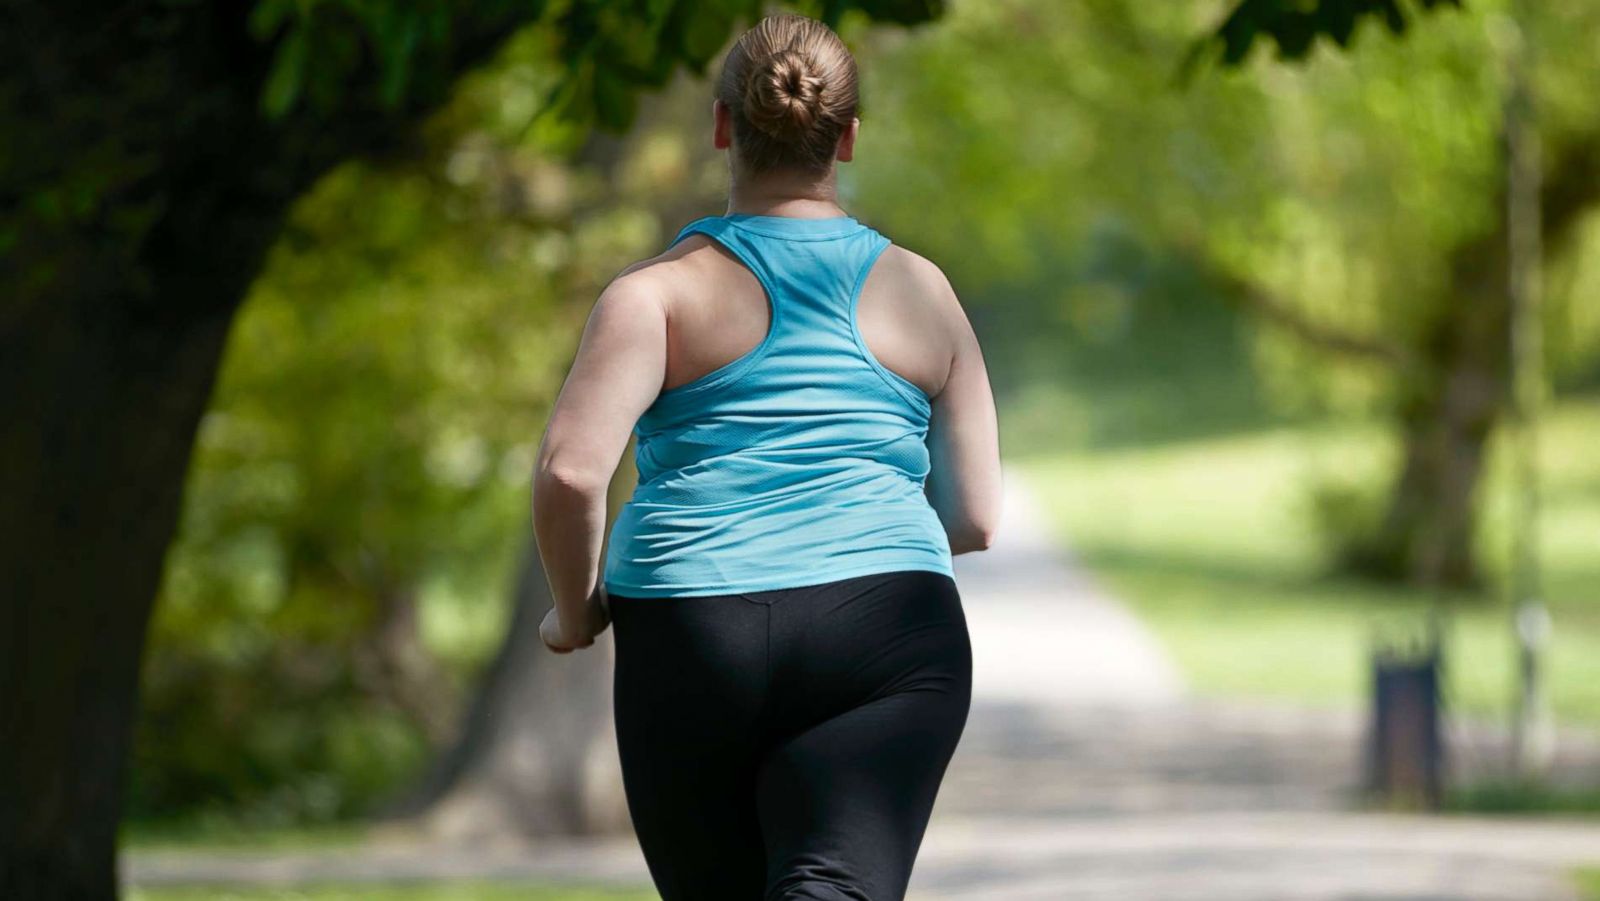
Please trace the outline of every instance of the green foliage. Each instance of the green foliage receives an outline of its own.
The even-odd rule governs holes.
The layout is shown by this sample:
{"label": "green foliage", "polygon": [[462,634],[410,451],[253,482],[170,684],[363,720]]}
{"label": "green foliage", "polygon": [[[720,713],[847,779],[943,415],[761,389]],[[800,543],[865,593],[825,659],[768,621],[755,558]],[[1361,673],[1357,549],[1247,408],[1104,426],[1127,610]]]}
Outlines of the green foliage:
{"label": "green foliage", "polygon": [[[1269,408],[1250,360],[1251,330],[1225,303],[1221,292],[1192,262],[1164,248],[1145,246],[1143,237],[1105,222],[1085,236],[1078,247],[1042,259],[1039,272],[997,282],[964,283],[964,298],[987,347],[1003,349],[990,355],[991,381],[1005,401],[1005,449],[1009,455],[1074,447],[1105,449],[1166,443],[1255,428],[1283,420]],[[951,268],[964,266],[965,259],[945,260]]]}
{"label": "green foliage", "polygon": [[[547,7],[542,0],[479,0],[470,3],[450,0],[395,3],[378,0],[258,0],[248,18],[248,32],[255,41],[273,44],[272,58],[260,91],[260,108],[270,118],[281,119],[303,102],[323,117],[345,108],[373,103],[392,112],[402,109],[417,78],[433,79],[427,88],[433,92],[453,78],[448,62],[460,49],[459,44],[473,37],[463,22],[473,20],[508,25],[539,20]],[[352,85],[372,92],[370,97],[350,96]]]}
{"label": "green foliage", "polygon": [[1372,536],[1376,531],[1383,513],[1384,498],[1379,481],[1366,474],[1331,474],[1308,489],[1311,524],[1317,545],[1328,559],[1330,571],[1357,573],[1369,571],[1371,558],[1382,551],[1372,545]]}
{"label": "green foliage", "polygon": [[[663,86],[679,65],[702,77],[737,28],[760,19],[767,6],[759,0],[718,0],[711,2],[656,0],[623,4],[601,0],[576,0],[560,17],[561,32],[569,36],[561,51],[568,75],[554,92],[548,109],[619,132],[633,123],[640,91]],[[943,0],[864,0],[860,2],[827,1],[822,3],[799,3],[801,10],[836,24],[847,11],[858,10],[872,19],[910,25],[933,19],[942,12]]]}
{"label": "green foliage", "polygon": [[1444,809],[1454,812],[1490,814],[1563,814],[1600,815],[1600,788],[1577,789],[1564,787],[1530,779],[1495,781],[1461,787],[1449,793],[1444,800]]}
{"label": "green foliage", "polygon": [[[471,193],[441,186],[425,172],[381,172],[354,164],[340,171],[304,202],[236,328],[232,348],[200,436],[180,539],[172,553],[147,676],[147,722],[137,797],[149,811],[220,798],[256,802],[293,789],[304,803],[292,813],[313,818],[349,813],[420,763],[428,749],[415,716],[382,693],[395,679],[374,636],[443,576],[484,616],[494,617],[513,553],[540,415],[553,393],[569,326],[555,293],[562,271],[538,264],[539,241],[566,241],[563,228],[521,228],[474,213]],[[228,767],[196,785],[162,779],[174,773],[205,773],[207,757]]]}
{"label": "green foliage", "polygon": [[[1258,38],[1269,38],[1275,42],[1279,59],[1304,59],[1318,37],[1325,37],[1342,47],[1348,47],[1360,21],[1370,18],[1379,19],[1393,34],[1404,34],[1410,20],[1400,0],[1318,0],[1308,3],[1303,0],[1241,0],[1215,31],[1202,42],[1201,51],[1207,43],[1219,45],[1224,63],[1234,65],[1243,61]],[[1417,0],[1416,5],[1425,11],[1440,7],[1460,8],[1463,0]]]}
{"label": "green foliage", "polygon": [[[548,20],[561,37],[558,51],[565,73],[541,106],[552,114],[622,132],[635,120],[640,91],[662,87],[680,66],[702,76],[737,28],[755,22],[767,8],[761,0],[573,0],[548,6],[540,0],[477,2],[442,0],[403,4],[364,0],[260,0],[249,18],[252,37],[274,44],[272,63],[261,90],[261,107],[267,115],[280,119],[303,102],[324,117],[356,99],[343,94],[362,65],[377,70],[369,88],[382,108],[399,109],[413,80],[439,69],[438,58],[448,58],[459,38],[452,25],[465,15],[490,19]],[[942,12],[943,0],[812,0],[799,8],[835,23],[848,12],[859,11],[872,19],[910,25],[930,20]]]}
{"label": "green foliage", "polygon": [[[1004,285],[988,316],[1030,322],[1073,317],[1050,309],[1088,295],[1061,284],[1107,230],[1136,236],[1138,243],[1188,258],[1197,270],[1228,276],[1328,331],[1416,348],[1431,324],[1456,309],[1452,266],[1460,249],[1493,230],[1500,207],[1499,131],[1502,75],[1495,65],[1504,22],[1501,4],[1486,1],[1432,19],[1403,38],[1377,30],[1342,53],[1314,45],[1302,66],[1286,66],[1258,57],[1176,87],[1162,62],[1181,58],[1196,32],[1193,10],[1182,4],[1131,4],[1110,0],[1063,4],[1004,1],[955,7],[938,28],[887,41],[864,62],[866,105],[860,160],[847,171],[853,195],[900,239],[944,264],[959,288]],[[1280,411],[1386,409],[1407,386],[1391,368],[1366,358],[1327,353],[1300,333],[1265,324],[1249,349]],[[1540,4],[1530,26],[1540,47],[1537,71],[1549,153],[1593,139],[1600,70],[1593,66],[1592,36],[1600,30],[1600,7],[1578,0]],[[1556,346],[1553,374],[1587,371],[1600,354],[1594,297],[1594,227],[1552,250],[1548,324]],[[1138,270],[1096,274],[1140,302]]]}
{"label": "green foliage", "polygon": [[[641,92],[661,87],[678,70],[701,72],[737,28],[752,21],[764,7],[753,0],[415,0],[256,0],[252,4],[158,3],[119,7],[114,17],[64,4],[21,3],[0,34],[0,48],[11,63],[0,77],[0,189],[0,249],[14,262],[3,273],[0,307],[10,316],[79,296],[123,306],[173,307],[162,278],[186,284],[153,247],[178,257],[199,256],[216,240],[233,256],[209,262],[206,278],[245,282],[260,259],[253,251],[268,240],[285,207],[316,178],[349,156],[396,151],[411,125],[447,101],[458,78],[531,29],[538,29],[559,75],[543,87],[524,125],[537,115],[540,128],[585,132],[596,123],[620,131],[635,118]],[[838,18],[855,15],[908,24],[938,15],[941,0],[807,0],[800,8]],[[230,307],[240,299],[236,291],[188,303]]]}

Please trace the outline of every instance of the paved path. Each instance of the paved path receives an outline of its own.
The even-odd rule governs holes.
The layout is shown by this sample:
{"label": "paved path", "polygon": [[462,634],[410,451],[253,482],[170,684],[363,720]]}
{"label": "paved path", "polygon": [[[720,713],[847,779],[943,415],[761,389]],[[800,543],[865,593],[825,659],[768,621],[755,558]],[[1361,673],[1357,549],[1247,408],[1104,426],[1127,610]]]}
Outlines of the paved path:
{"label": "paved path", "polygon": [[1025,482],[1014,470],[1006,471],[1002,525],[990,550],[954,558],[974,653],[974,696],[976,701],[1006,700],[1116,706],[1168,703],[1180,697],[1184,688],[1177,670],[1150,632],[1121,605],[1111,600],[1059,551],[1055,535]]}
{"label": "paved path", "polygon": [[1132,901],[1286,901],[1290,899],[1445,899],[1475,901],[1553,901],[1576,897],[1563,872],[1576,861],[1593,860],[1600,851],[1600,824],[1581,825],[1346,814],[1204,814],[1068,820],[1026,818],[947,820],[928,836],[910,899],[1007,899],[1011,901],[1066,901],[1070,899],[1126,899]]}
{"label": "paved path", "polygon": [[[1318,711],[1261,705],[1186,701],[1131,709],[988,703],[975,707],[966,736],[947,777],[913,882],[912,899],[1138,899],[1142,901],[1277,901],[1281,899],[1408,899],[1436,901],[1573,901],[1566,873],[1580,864],[1600,865],[1600,820],[1393,815],[1358,812],[1362,718],[1354,711]],[[1592,737],[1577,736],[1564,743],[1564,765],[1600,772],[1600,749]],[[1464,730],[1458,737],[1474,753],[1468,762],[1491,760],[1495,737]]]}
{"label": "paved path", "polygon": [[[1005,518],[994,548],[956,561],[974,647],[974,704],[963,741],[950,767],[912,882],[910,900],[967,899],[1018,901],[1284,901],[1350,899],[1401,901],[1576,901],[1564,873],[1579,864],[1600,865],[1600,820],[1399,816],[1356,812],[1362,724],[1359,712],[1203,701],[1187,695],[1171,662],[1148,632],[1055,549],[1021,478],[1009,472]],[[270,853],[141,852],[130,856],[125,872],[139,883],[214,882],[268,883],[490,879],[649,884],[632,836],[598,841],[549,840],[530,846],[416,846],[399,837],[354,851]],[[1497,732],[1463,728],[1452,734],[1459,762],[1470,768],[1496,758]],[[1559,763],[1574,771],[1600,772],[1600,738],[1566,735]]]}

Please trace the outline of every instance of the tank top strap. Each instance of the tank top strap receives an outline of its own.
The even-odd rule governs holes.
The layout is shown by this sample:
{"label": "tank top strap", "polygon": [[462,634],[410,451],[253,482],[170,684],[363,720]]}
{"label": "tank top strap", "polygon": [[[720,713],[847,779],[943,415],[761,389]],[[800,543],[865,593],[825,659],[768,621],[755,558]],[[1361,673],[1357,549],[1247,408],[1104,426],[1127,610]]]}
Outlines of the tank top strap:
{"label": "tank top strap", "polygon": [[683,226],[667,247],[670,249],[696,233],[706,235],[740,261],[755,277],[769,300],[772,318],[770,331],[777,332],[782,315],[781,307],[786,305],[779,299],[777,274],[771,264],[768,253],[751,241],[749,236],[734,227],[728,218],[723,216],[708,216],[694,220]]}
{"label": "tank top strap", "polygon": [[732,214],[699,218],[682,227],[669,246],[673,246],[694,234],[705,234],[732,254],[754,274],[773,306],[773,332],[820,331],[851,334],[854,302],[871,265],[891,243],[887,238],[854,218],[809,219]]}
{"label": "tank top strap", "polygon": [[761,248],[724,216],[709,216],[691,221],[682,228],[668,245],[669,249],[694,234],[705,234],[731,253],[753,272],[770,295],[773,270],[769,267],[766,257]]}

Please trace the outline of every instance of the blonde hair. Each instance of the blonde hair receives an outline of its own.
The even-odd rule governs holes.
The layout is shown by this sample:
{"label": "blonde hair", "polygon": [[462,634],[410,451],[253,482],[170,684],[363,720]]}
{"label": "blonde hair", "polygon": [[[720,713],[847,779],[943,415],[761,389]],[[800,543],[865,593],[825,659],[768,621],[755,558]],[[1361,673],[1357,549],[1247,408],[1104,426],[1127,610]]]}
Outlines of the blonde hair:
{"label": "blonde hair", "polygon": [[837,34],[823,22],[803,16],[787,14],[765,17],[738,39],[725,58],[716,94],[731,113],[736,148],[745,167],[756,172],[780,168],[819,172],[830,168],[841,136],[855,117],[859,101],[856,62]]}

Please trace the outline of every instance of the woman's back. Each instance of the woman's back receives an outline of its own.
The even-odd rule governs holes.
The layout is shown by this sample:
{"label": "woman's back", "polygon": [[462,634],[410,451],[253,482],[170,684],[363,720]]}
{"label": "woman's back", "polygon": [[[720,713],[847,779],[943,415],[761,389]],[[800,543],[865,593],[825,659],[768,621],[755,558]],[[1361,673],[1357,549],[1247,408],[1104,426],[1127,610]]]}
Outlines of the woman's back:
{"label": "woman's back", "polygon": [[[879,268],[890,241],[851,217],[810,218],[734,214],[697,220],[684,228],[665,255],[623,276],[655,284],[668,313],[667,386],[636,423],[639,486],[613,526],[605,573],[608,592],[647,596],[690,596],[793,587],[867,573],[913,568],[951,574],[950,548],[943,526],[923,492],[931,464],[926,439],[933,407],[930,398],[948,373],[950,356],[932,299],[917,298],[899,259]],[[876,343],[893,351],[906,376],[880,362],[864,334],[869,323]],[[870,282],[871,319],[859,306]]]}

